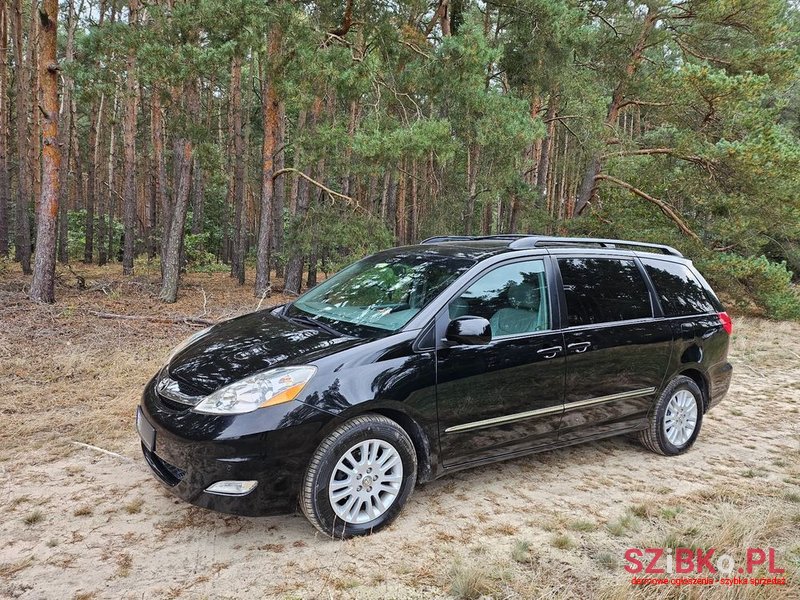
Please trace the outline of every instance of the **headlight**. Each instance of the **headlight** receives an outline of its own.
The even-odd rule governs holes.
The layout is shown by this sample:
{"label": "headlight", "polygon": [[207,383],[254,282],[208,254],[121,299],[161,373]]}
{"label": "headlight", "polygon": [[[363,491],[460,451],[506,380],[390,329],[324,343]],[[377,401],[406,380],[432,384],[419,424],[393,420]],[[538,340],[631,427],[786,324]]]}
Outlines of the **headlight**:
{"label": "headlight", "polygon": [[168,365],[173,359],[179,353],[185,349],[194,342],[202,337],[209,332],[212,327],[207,328],[193,334],[184,340],[175,347],[171,352],[165,363]]}
{"label": "headlight", "polygon": [[296,366],[279,368],[266,371],[250,376],[222,388],[212,393],[191,410],[196,412],[211,414],[240,414],[250,412],[262,407],[271,406],[291,401],[297,396],[316,371],[316,367],[310,366]]}

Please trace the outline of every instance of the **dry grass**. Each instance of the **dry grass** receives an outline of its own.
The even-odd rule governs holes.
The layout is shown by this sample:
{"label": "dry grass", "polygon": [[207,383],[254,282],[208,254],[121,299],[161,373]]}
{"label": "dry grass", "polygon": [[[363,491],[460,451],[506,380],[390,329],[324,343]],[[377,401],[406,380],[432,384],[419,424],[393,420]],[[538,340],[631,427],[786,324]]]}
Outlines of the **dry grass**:
{"label": "dry grass", "polygon": [[[28,281],[12,267],[0,279],[0,365],[5,395],[0,407],[0,503],[5,509],[0,525],[0,597],[218,597],[221,589],[237,589],[242,596],[286,598],[506,598],[669,599],[798,598],[800,551],[800,326],[736,318],[732,358],[737,371],[729,399],[709,414],[695,449],[681,458],[657,457],[626,440],[611,440],[556,451],[459,473],[417,489],[396,524],[376,536],[340,543],[320,538],[301,516],[255,519],[228,517],[185,505],[161,489],[143,468],[131,422],[141,389],[176,343],[197,329],[183,324],[97,319],[89,310],[175,318],[185,316],[218,319],[253,310],[258,303],[249,286],[241,290],[224,274],[188,274],[176,305],[162,305],[157,299],[157,273],[140,268],[137,277],[123,281],[117,265],[103,268],[74,265],[91,290],[78,291],[70,273],[61,275],[56,306],[33,306],[23,296]],[[773,546],[791,584],[787,587],[689,588],[631,586],[624,560],[625,548],[686,545],[730,551],[739,559],[747,546]],[[121,454],[119,459],[72,444],[79,441]],[[184,583],[163,580],[165,569]],[[279,295],[264,304],[281,302]]]}
{"label": "dry grass", "polygon": [[33,564],[34,560],[33,556],[29,556],[14,563],[4,563],[0,564],[0,578],[9,578],[24,570]]}
{"label": "dry grass", "polygon": [[23,521],[26,525],[31,526],[40,523],[45,519],[44,514],[41,510],[37,509],[26,515],[23,519]]}
{"label": "dry grass", "polygon": [[566,534],[557,534],[552,536],[550,542],[553,547],[558,549],[565,550],[573,548],[575,544],[574,540]]}
{"label": "dry grass", "polygon": [[136,514],[140,512],[145,501],[141,498],[131,501],[124,506],[125,511],[129,514]]}
{"label": "dry grass", "polygon": [[593,521],[580,519],[570,522],[568,526],[571,530],[578,532],[591,532],[597,530],[597,524]]}
{"label": "dry grass", "polygon": [[517,540],[514,544],[511,554],[514,561],[521,563],[526,563],[530,561],[531,546],[530,542],[523,540]]}
{"label": "dry grass", "polygon": [[472,564],[468,565],[457,564],[452,568],[449,590],[450,594],[457,599],[466,600],[476,600],[484,596],[491,595],[496,586],[494,580],[484,567]]}

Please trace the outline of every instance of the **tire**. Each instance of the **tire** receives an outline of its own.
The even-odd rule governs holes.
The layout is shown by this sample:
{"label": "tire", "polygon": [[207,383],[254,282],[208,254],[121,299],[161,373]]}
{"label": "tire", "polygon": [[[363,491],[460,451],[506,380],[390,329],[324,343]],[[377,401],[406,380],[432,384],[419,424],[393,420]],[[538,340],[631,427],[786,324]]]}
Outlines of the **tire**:
{"label": "tire", "polygon": [[323,440],[315,452],[305,473],[300,502],[304,514],[319,531],[334,538],[343,539],[373,533],[389,525],[398,515],[414,488],[417,474],[417,458],[415,448],[407,433],[394,421],[378,414],[365,414],[347,421]]}
{"label": "tire", "polygon": [[[668,456],[678,455],[688,450],[694,443],[701,428],[703,416],[703,398],[701,390],[693,380],[684,376],[679,376],[670,381],[659,397],[649,418],[648,428],[639,433],[639,441],[647,448],[656,453]],[[694,425],[692,431],[688,429],[693,419]]]}

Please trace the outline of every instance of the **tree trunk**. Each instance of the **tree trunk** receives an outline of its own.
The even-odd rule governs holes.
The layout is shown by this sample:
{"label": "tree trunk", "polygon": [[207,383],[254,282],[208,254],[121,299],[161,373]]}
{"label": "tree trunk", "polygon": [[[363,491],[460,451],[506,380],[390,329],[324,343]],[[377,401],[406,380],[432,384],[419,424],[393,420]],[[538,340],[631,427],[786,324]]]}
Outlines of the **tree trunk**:
{"label": "tree trunk", "polygon": [[148,157],[148,162],[150,183],[147,196],[147,247],[148,261],[152,261],[155,257],[157,252],[156,236],[158,207],[157,194],[157,176],[154,171],[152,163],[152,157]]}
{"label": "tree trunk", "polygon": [[166,171],[166,166],[164,154],[164,134],[163,117],[161,103],[161,91],[159,86],[154,85],[151,94],[151,133],[153,158],[155,203],[161,208],[161,246],[160,251],[162,263],[162,276],[171,219],[171,208],[167,192]]}
{"label": "tree trunk", "polygon": [[[398,186],[395,213],[395,226],[394,228],[396,241],[401,245],[407,245],[407,223],[406,206],[407,176],[402,171],[398,175]],[[406,163],[403,161],[401,168],[405,169]]]}
{"label": "tree trunk", "polygon": [[[61,114],[59,125],[61,138],[60,142],[62,150],[60,180],[61,192],[58,204],[59,209],[58,224],[58,260],[62,263],[69,263],[69,233],[68,204],[70,192],[69,178],[72,155],[73,126],[74,122],[75,105],[73,94],[75,83],[69,75],[65,74],[63,90],[61,96]],[[75,57],[75,30],[77,23],[75,16],[75,4],[73,0],[69,0],[67,11],[67,45],[64,57],[67,64],[71,65]]]}
{"label": "tree trunk", "polygon": [[105,98],[104,93],[98,101],[93,102],[90,121],[89,142],[89,148],[90,154],[88,159],[87,174],[86,217],[85,227],[86,231],[84,250],[84,263],[91,264],[93,260],[94,246],[95,212],[98,185],[97,178],[97,164],[99,157],[99,145],[101,137],[99,131],[102,121]]}
{"label": "tree trunk", "polygon": [[7,94],[7,64],[8,28],[7,2],[4,0],[0,5],[0,47],[2,51],[0,55],[0,257],[7,256],[9,247],[8,228],[8,207],[10,200],[10,174],[7,153],[8,144],[9,122]]}
{"label": "tree trunk", "polygon": [[28,143],[30,130],[29,126],[28,103],[33,94],[31,88],[31,63],[24,61],[23,41],[22,0],[16,0],[12,11],[13,21],[14,49],[15,63],[19,65],[14,84],[14,93],[16,109],[18,166],[17,197],[15,205],[15,260],[20,262],[24,274],[31,274],[31,241],[29,211],[31,196],[30,160],[31,154]]}
{"label": "tree trunk", "polygon": [[203,173],[198,160],[195,156],[193,170],[192,197],[192,216],[191,235],[198,235],[203,232],[203,228],[205,196],[205,185]]}
{"label": "tree trunk", "polygon": [[[657,9],[648,8],[639,36],[632,50],[624,75],[615,88],[607,110],[607,116],[604,124],[612,129],[616,124],[621,106],[630,81],[633,77],[642,61],[648,38],[653,30],[660,15]],[[601,172],[602,166],[600,154],[595,152],[590,159],[585,170],[579,194],[577,198],[573,215],[578,217],[595,195],[597,187],[597,176]]]}
{"label": "tree trunk", "polygon": [[[61,113],[59,121],[60,135],[60,146],[62,150],[61,168],[59,177],[60,181],[59,214],[59,229],[58,260],[63,263],[68,263],[68,203],[70,191],[69,178],[72,142],[73,105],[72,98],[74,83],[69,75],[64,74],[61,104]],[[71,64],[74,59],[74,36],[76,25],[75,13],[73,0],[68,0],[67,37],[65,60],[67,64]]]}
{"label": "tree trunk", "polygon": [[42,131],[42,163],[43,167],[42,194],[39,205],[39,212],[36,241],[36,251],[35,264],[29,296],[33,301],[51,303],[55,302],[54,289],[56,249],[56,229],[58,213],[59,187],[59,175],[61,156],[58,140],[58,89],[57,32],[58,0],[43,0],[39,12],[41,32],[39,65],[41,70],[39,79],[42,93],[42,110],[44,119]]}
{"label": "tree trunk", "polygon": [[[174,203],[170,222],[164,222],[168,232],[164,254],[162,285],[160,299],[165,302],[172,303],[176,301],[180,272],[180,261],[184,230],[190,198],[191,176],[194,149],[191,141],[185,133],[176,143],[176,160],[178,161],[177,178],[175,185]],[[198,114],[199,108],[198,90],[195,82],[188,82],[184,89],[184,97],[186,100],[187,112],[190,116]]]}
{"label": "tree trunk", "polygon": [[556,122],[555,118],[558,104],[558,95],[556,90],[551,90],[549,97],[545,120],[547,123],[547,135],[541,146],[541,150],[537,167],[537,172],[536,179],[539,197],[538,200],[545,203],[548,195],[547,178],[550,166],[550,159],[551,153],[554,147],[554,141]]}
{"label": "tree trunk", "polygon": [[[273,250],[272,254],[276,272],[276,276],[280,277],[283,273],[283,261],[280,256],[283,250],[284,234],[284,219],[286,184],[284,174],[280,174],[274,181],[273,239]],[[281,172],[285,166],[285,154],[284,150],[285,140],[285,104],[281,100],[279,104],[278,129],[276,143],[278,147],[274,167],[276,172]]]}
{"label": "tree trunk", "polygon": [[355,99],[350,102],[349,114],[348,135],[349,139],[345,149],[344,164],[345,172],[342,181],[342,195],[351,196],[351,191],[353,182],[352,169],[353,140],[355,136],[358,116],[358,104]]}
{"label": "tree trunk", "polygon": [[[139,88],[136,75],[136,59],[135,48],[130,48],[128,52],[126,71],[125,113],[123,127],[124,149],[124,168],[123,217],[124,234],[123,261],[123,275],[133,275],[135,250],[137,206],[136,199],[136,145],[137,119],[139,99]],[[128,26],[136,30],[138,22],[138,0],[130,0]]]}
{"label": "tree trunk", "polygon": [[416,160],[412,161],[411,180],[411,203],[409,231],[410,239],[412,243],[416,242],[418,238],[419,217],[418,188],[417,174],[418,172],[418,165]]}
{"label": "tree trunk", "polygon": [[[287,262],[284,288],[287,293],[299,294],[302,284],[302,275],[304,260],[303,253],[296,249],[293,249]],[[293,222],[296,227],[301,223],[307,214],[311,199],[308,181],[300,176],[297,187],[296,205]],[[323,107],[321,95],[316,97],[313,103],[310,115],[306,117],[309,131],[313,134]],[[311,176],[311,169],[305,169],[306,175]]]}
{"label": "tree trunk", "polygon": [[245,180],[245,162],[243,132],[242,93],[242,84],[241,80],[242,62],[241,56],[237,55],[233,59],[231,69],[231,98],[233,117],[233,129],[232,133],[234,156],[233,162],[234,182],[234,234],[231,276],[235,278],[240,285],[244,285],[245,275]]}
{"label": "tree trunk", "polygon": [[508,233],[515,233],[518,227],[519,207],[519,200],[515,194],[511,196],[511,205],[509,209],[509,222]]}
{"label": "tree trunk", "polygon": [[264,133],[262,147],[261,192],[261,209],[258,238],[255,289],[255,297],[261,297],[270,292],[270,255],[272,236],[275,183],[274,179],[275,167],[274,157],[278,141],[280,125],[280,104],[275,86],[276,78],[269,65],[268,59],[275,60],[280,52],[281,31],[275,26],[269,33],[268,53],[262,57],[261,91],[262,101],[262,120]]}
{"label": "tree trunk", "polygon": [[28,144],[29,157],[29,176],[31,180],[31,199],[34,205],[33,213],[34,217],[33,229],[35,230],[39,209],[38,204],[41,197],[41,112],[38,107],[43,103],[39,77],[39,37],[40,33],[39,16],[36,6],[38,2],[32,0],[30,13],[31,17],[27,51],[29,67],[28,71],[31,78],[28,87],[31,94],[32,101],[28,109],[28,117],[31,125],[30,140]]}
{"label": "tree trunk", "polygon": [[473,231],[473,223],[477,193],[477,177],[480,154],[480,146],[476,143],[471,143],[467,149],[467,192],[468,196],[466,213],[464,221],[465,222],[464,233],[467,235],[471,235]]}
{"label": "tree trunk", "polygon": [[106,185],[99,190],[100,202],[98,208],[98,264],[102,266],[106,264],[109,258],[107,238],[109,229],[113,231],[113,209],[111,204],[114,200],[112,195],[114,175],[115,133],[114,123],[116,119],[118,104],[117,89],[114,93],[112,110],[109,121],[109,135],[108,158],[106,165],[107,173],[107,179],[102,183]]}

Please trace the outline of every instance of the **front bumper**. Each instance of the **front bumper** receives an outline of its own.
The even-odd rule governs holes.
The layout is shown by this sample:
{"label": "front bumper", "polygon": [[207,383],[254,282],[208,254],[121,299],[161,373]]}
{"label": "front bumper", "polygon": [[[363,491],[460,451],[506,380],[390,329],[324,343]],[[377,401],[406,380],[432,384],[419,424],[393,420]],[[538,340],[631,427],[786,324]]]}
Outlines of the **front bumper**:
{"label": "front bumper", "polygon": [[[319,441],[319,433],[332,416],[296,401],[237,416],[214,416],[174,410],[160,401],[152,380],[145,389],[139,409],[141,418],[155,430],[153,449],[142,443],[143,454],[146,462],[161,483],[177,496],[195,505],[221,512],[246,516],[260,516],[292,512],[295,508],[306,467]],[[226,496],[205,492],[211,484],[224,480],[255,480],[259,484],[249,493],[242,496]]]}

